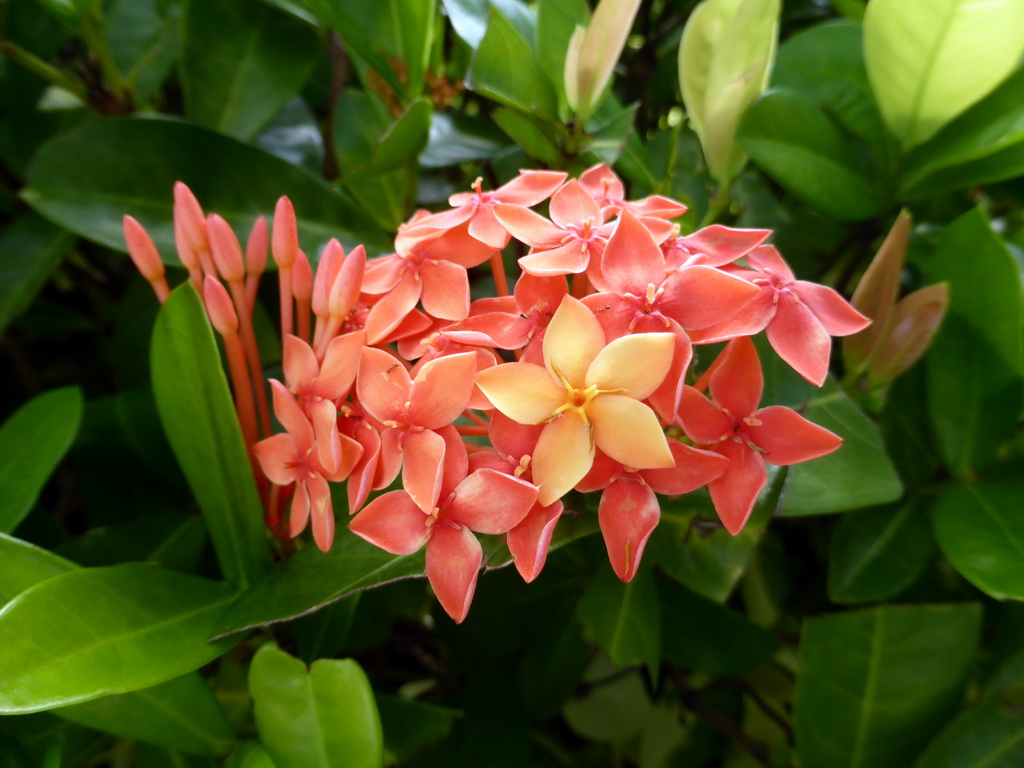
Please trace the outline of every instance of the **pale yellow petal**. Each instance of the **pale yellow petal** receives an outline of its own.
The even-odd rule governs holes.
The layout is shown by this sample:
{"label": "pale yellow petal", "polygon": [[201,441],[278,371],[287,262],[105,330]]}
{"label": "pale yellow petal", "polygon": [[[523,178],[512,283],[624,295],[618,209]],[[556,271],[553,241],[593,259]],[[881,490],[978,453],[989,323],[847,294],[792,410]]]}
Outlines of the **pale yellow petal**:
{"label": "pale yellow petal", "polygon": [[546,425],[541,433],[531,462],[533,482],[539,487],[538,503],[543,507],[551,504],[573,488],[591,468],[595,453],[591,432],[576,412],[567,412],[554,421]]}
{"label": "pale yellow petal", "polygon": [[616,391],[631,398],[639,400],[645,399],[660,386],[671,366],[675,345],[675,335],[670,333],[642,333],[620,337],[612,341],[598,353],[587,371],[585,384],[589,386],[596,385],[602,391]]}
{"label": "pale yellow petal", "polygon": [[605,343],[605,336],[599,322],[588,307],[570,296],[566,295],[555,312],[545,333],[542,346],[545,365],[555,378],[564,377],[573,387],[582,388],[587,370]]}
{"label": "pale yellow petal", "polygon": [[541,366],[530,363],[507,363],[482,370],[476,374],[475,382],[495,408],[513,420],[522,424],[536,424],[551,418],[557,409],[566,402],[567,393],[564,388],[556,384],[546,369]]}
{"label": "pale yellow petal", "polygon": [[652,409],[637,400],[621,395],[598,395],[586,405],[586,413],[592,424],[595,442],[609,457],[632,469],[665,468],[674,466],[674,460],[663,431]]}

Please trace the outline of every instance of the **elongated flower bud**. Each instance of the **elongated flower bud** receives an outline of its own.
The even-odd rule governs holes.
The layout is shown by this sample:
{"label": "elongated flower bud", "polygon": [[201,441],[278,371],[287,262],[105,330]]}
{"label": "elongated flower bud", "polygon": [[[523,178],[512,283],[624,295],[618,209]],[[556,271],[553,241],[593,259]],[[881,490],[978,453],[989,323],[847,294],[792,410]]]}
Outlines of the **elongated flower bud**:
{"label": "elongated flower bud", "polygon": [[245,255],[245,267],[247,275],[261,275],[265,270],[268,258],[268,245],[269,239],[268,228],[265,217],[261,216],[254,222],[247,241]]}
{"label": "elongated flower bud", "polygon": [[288,268],[294,263],[298,250],[297,224],[293,206],[287,197],[281,197],[276,204],[273,226],[272,239],[272,250],[275,261],[280,268]]}
{"label": "elongated flower bud", "polygon": [[313,277],[312,270],[308,259],[303,251],[299,250],[292,268],[292,285],[294,298],[298,301],[303,302],[310,302],[313,292]]}
{"label": "elongated flower bud", "polygon": [[345,258],[344,251],[340,243],[335,239],[331,239],[325,248],[318,263],[313,288],[312,305],[313,313],[319,317],[325,317],[329,315],[329,298],[331,289]]}
{"label": "elongated flower bud", "polygon": [[220,274],[229,283],[237,282],[243,280],[245,272],[244,261],[241,247],[236,236],[228,223],[217,214],[210,214],[207,220],[207,229],[214,259]]}
{"label": "elongated flower bud", "polygon": [[164,279],[165,270],[156,247],[148,233],[138,221],[129,215],[124,215],[123,220],[124,235],[129,254],[139,271],[146,280],[152,282]]}
{"label": "elongated flower bud", "polygon": [[345,260],[338,272],[330,291],[329,298],[329,314],[333,317],[346,317],[355,305],[358,299],[363,280],[366,262],[365,248],[359,244]]}
{"label": "elongated flower bud", "polygon": [[213,276],[208,275],[205,279],[204,286],[204,293],[207,312],[214,327],[222,336],[236,335],[238,328],[238,318],[231,299],[223,284]]}
{"label": "elongated flower bud", "polygon": [[197,252],[202,252],[208,250],[208,242],[205,215],[198,201],[188,186],[179,180],[174,186],[174,215],[175,223],[180,225],[180,230],[187,238],[193,250]]}

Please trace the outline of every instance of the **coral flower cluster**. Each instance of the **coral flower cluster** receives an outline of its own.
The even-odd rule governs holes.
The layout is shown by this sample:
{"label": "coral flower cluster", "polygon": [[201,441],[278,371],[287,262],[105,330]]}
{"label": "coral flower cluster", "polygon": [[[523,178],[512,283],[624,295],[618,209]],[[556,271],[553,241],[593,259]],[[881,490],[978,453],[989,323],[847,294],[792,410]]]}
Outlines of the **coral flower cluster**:
{"label": "coral flower cluster", "polygon": [[[480,181],[452,198],[447,212],[419,212],[397,232],[394,253],[368,259],[362,245],[346,252],[336,239],[322,245],[314,264],[300,248],[295,212],[286,197],[279,200],[270,229],[261,217],[253,226],[244,250],[228,222],[205,213],[184,183],[175,187],[174,218],[178,255],[224,343],[238,415],[272,531],[285,541],[310,528],[317,547],[327,552],[336,536],[331,484],[343,483],[353,533],[393,554],[410,554],[425,547],[427,575],[441,606],[457,622],[467,615],[484,558],[477,534],[504,535],[518,571],[529,582],[542,571],[558,519],[586,493],[600,493],[598,520],[613,570],[624,582],[632,578],[660,514],[658,496],[676,497],[706,486],[723,525],[734,534],[743,528],[767,479],[766,463],[789,466],[839,449],[841,438],[786,408],[761,404],[761,366],[751,337],[764,329],[771,345],[801,376],[820,386],[827,376],[832,337],[861,331],[869,321],[828,287],[797,280],[776,250],[765,242],[771,232],[713,225],[684,236],[673,220],[686,212],[681,203],[659,196],[627,201],[622,182],[601,164],[570,180],[562,171],[526,171],[497,190],[485,191]],[[275,354],[260,355],[251,321],[270,254],[277,266],[284,381],[264,376]],[[158,252],[139,222],[125,216],[125,236],[131,256],[162,302],[170,292]],[[695,346],[726,342],[697,381],[690,369]],[[487,264],[497,295],[471,299],[473,282],[488,275]],[[505,264],[519,263],[511,291]],[[274,432],[270,408],[283,431]]]}

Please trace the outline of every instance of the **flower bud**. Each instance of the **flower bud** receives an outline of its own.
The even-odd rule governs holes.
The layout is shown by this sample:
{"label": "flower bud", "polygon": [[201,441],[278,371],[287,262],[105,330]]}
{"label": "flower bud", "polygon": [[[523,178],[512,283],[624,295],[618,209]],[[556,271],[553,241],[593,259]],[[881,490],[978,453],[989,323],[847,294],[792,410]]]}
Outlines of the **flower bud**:
{"label": "flower bud", "polygon": [[138,221],[126,214],[123,218],[123,224],[125,240],[129,254],[140,273],[147,281],[152,282],[163,279],[165,271],[157,249],[150,236]]}
{"label": "flower bud", "polygon": [[174,186],[174,218],[176,226],[176,234],[179,230],[187,239],[193,251],[199,253],[209,249],[206,227],[206,219],[200,204],[188,186],[179,180]]}
{"label": "flower bud", "polygon": [[261,275],[265,270],[268,258],[268,228],[265,217],[260,216],[255,221],[248,237],[245,254],[245,267],[247,275]]}
{"label": "flower bud", "polygon": [[275,262],[282,268],[291,267],[297,257],[298,246],[297,224],[293,206],[287,197],[281,197],[276,204],[273,224],[272,241],[272,251]]}
{"label": "flower bud", "polygon": [[241,247],[235,234],[228,223],[217,214],[209,214],[207,221],[207,229],[213,256],[219,273],[229,283],[238,282],[244,280],[245,268]]}
{"label": "flower bud", "polygon": [[300,302],[310,302],[313,292],[313,275],[309,260],[301,249],[297,251],[297,255],[292,267],[292,285],[293,295],[296,300]]}
{"label": "flower bud", "polygon": [[238,327],[238,318],[231,299],[223,284],[212,275],[207,275],[204,284],[204,295],[207,312],[214,328],[224,337],[237,333]]}

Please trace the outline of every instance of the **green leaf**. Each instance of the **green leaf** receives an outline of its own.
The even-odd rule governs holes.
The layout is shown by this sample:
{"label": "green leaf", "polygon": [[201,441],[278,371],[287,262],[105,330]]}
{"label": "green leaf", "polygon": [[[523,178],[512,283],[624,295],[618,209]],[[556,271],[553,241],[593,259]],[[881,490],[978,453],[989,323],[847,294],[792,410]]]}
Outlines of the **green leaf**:
{"label": "green leaf", "polygon": [[555,89],[560,108],[564,108],[566,104],[564,76],[566,53],[570,39],[577,26],[585,26],[590,19],[590,10],[584,0],[541,0],[537,4],[537,36],[536,45],[537,59]]}
{"label": "green leaf", "polygon": [[328,768],[344,764],[347,768],[380,767],[383,759],[381,724],[370,686],[363,671],[354,660],[319,660],[307,671],[306,665],[269,643],[262,647],[253,659],[249,681],[255,709],[255,719],[262,743],[278,768]]}
{"label": "green leaf", "polygon": [[936,538],[943,553],[954,567],[979,589],[998,599],[1024,599],[1024,575],[1019,567],[1024,554],[1024,521],[1019,513],[1021,495],[1024,485],[1017,483],[992,483],[975,484],[961,483],[947,487],[934,506],[932,519]]}
{"label": "green leaf", "polygon": [[478,49],[486,33],[490,9],[495,8],[511,23],[523,40],[532,46],[538,24],[533,13],[523,0],[442,0],[442,4],[456,34],[473,50]]}
{"label": "green leaf", "polygon": [[486,33],[474,55],[466,80],[467,87],[507,106],[552,119],[557,116],[557,102],[554,89],[530,46],[515,28],[496,8],[492,8]]}
{"label": "green leaf", "polygon": [[680,585],[664,582],[660,591],[662,614],[662,654],[665,660],[687,668],[717,675],[730,675],[746,673],[766,662],[779,650],[779,644],[773,635],[744,616]]}
{"label": "green leaf", "polygon": [[50,391],[34,398],[20,408],[0,426],[0,455],[5,459],[0,465],[0,532],[12,533],[33,507],[47,481],[73,442],[81,423],[83,403],[81,390],[75,386]]}
{"label": "green leaf", "polygon": [[419,159],[420,166],[427,168],[447,167],[465,162],[480,160],[493,157],[507,150],[510,146],[508,139],[489,122],[477,117],[470,117],[458,112],[447,111],[434,114],[431,121],[428,143]]}
{"label": "green leaf", "polygon": [[968,188],[1013,177],[1024,173],[1024,101],[1020,97],[1024,84],[1024,68],[1020,68],[991,94],[939,131],[932,139],[916,148],[909,154],[901,194],[908,199],[921,199],[947,190]]}
{"label": "green leaf", "polygon": [[133,87],[135,103],[139,105],[147,103],[167,78],[179,54],[180,22],[180,8],[176,5],[167,5],[158,0],[119,0],[109,12],[104,20],[105,32],[114,61],[127,80]]}
{"label": "green leaf", "polygon": [[624,673],[618,669],[603,655],[595,655],[584,678],[583,695],[567,703],[563,710],[563,716],[572,729],[586,738],[603,742],[620,743],[631,739],[640,733],[643,728],[651,710],[651,703],[640,674],[633,672]]}
{"label": "green leaf", "polygon": [[577,615],[584,625],[585,637],[604,650],[617,666],[646,663],[652,671],[652,678],[656,678],[661,652],[661,612],[654,579],[651,569],[641,567],[630,582],[622,583],[608,567],[602,567],[592,579],[577,607]]}
{"label": "green leaf", "polygon": [[364,171],[377,173],[392,170],[400,167],[420,153],[426,145],[433,109],[431,102],[425,98],[419,98],[414,101],[377,137],[370,164]]}
{"label": "green leaf", "polygon": [[78,567],[75,564],[47,550],[21,540],[0,533],[0,608],[21,593],[36,584]]}
{"label": "green leaf", "polygon": [[294,618],[341,599],[352,593],[400,579],[425,576],[423,554],[393,556],[359,538],[345,528],[339,528],[332,549],[327,554],[309,547],[277,565],[271,573],[239,596],[225,611],[210,633],[217,637]]}
{"label": "green leaf", "polygon": [[125,214],[133,215],[148,229],[167,263],[177,263],[173,230],[173,185],[178,179],[188,184],[206,209],[215,211],[233,223],[248,225],[260,215],[271,217],[278,197],[288,195],[296,210],[302,248],[313,254],[331,237],[339,237],[347,247],[363,242],[369,247],[386,241],[381,232],[366,222],[365,215],[320,180],[270,154],[200,127],[169,119],[119,118],[92,121],[55,137],[40,148],[27,171],[28,186],[21,194],[41,214],[70,230],[113,249],[124,251],[122,221]]}
{"label": "green leaf", "polygon": [[128,693],[109,696],[54,710],[54,714],[84,726],[123,737],[180,750],[191,754],[212,755],[222,754],[234,740],[235,734],[222,708],[204,678],[197,673],[190,673],[152,687]]}
{"label": "green leaf", "polygon": [[958,715],[931,743],[915,764],[915,768],[1015,768],[1024,763],[1024,673],[1023,657],[1018,654],[1003,666],[992,682],[988,685],[980,701],[974,706]]}
{"label": "green leaf", "polygon": [[1024,6],[1016,0],[993,0],[981,3],[970,0],[873,0],[868,6],[864,21],[864,40],[867,69],[875,95],[887,124],[905,148],[913,147],[934,135],[940,128],[991,91],[1015,68],[1024,49],[1024,36],[1018,33],[1024,26]]}
{"label": "green leaf", "polygon": [[[231,642],[208,643],[210,624],[234,594],[227,585],[142,564],[128,564],[104,568],[78,569],[50,578],[23,592],[0,611],[0,643],[5,650],[0,659],[0,678],[6,682],[0,691],[0,712],[7,714],[33,712],[152,686],[200,667],[225,652]],[[61,617],[59,631],[55,631],[54,617]]]}
{"label": "green leaf", "polygon": [[321,48],[316,31],[307,24],[264,3],[254,3],[249,0],[192,0],[186,3],[181,44],[180,69],[186,116],[195,123],[242,140],[252,139],[277,113],[309,77],[321,56]]}
{"label": "green leaf", "polygon": [[959,706],[967,679],[974,664],[982,612],[977,604],[886,606],[805,620],[802,634],[794,710],[796,740],[803,768],[901,768],[907,765],[939,727]]}
{"label": "green leaf", "polygon": [[761,168],[791,193],[811,208],[827,216],[843,221],[856,221],[874,217],[885,205],[865,167],[865,163],[847,134],[825,111],[799,94],[783,90],[771,90],[748,108],[737,130],[736,140]]}
{"label": "green leaf", "polygon": [[829,455],[807,462],[791,466],[781,505],[781,515],[788,516],[833,513],[891,502],[899,498],[903,491],[902,482],[886,453],[878,427],[829,379],[818,395],[812,398],[803,413],[806,418],[842,437],[844,442],[840,449]]}
{"label": "green leaf", "polygon": [[1024,398],[1022,390],[1021,313],[1021,285],[1015,261],[977,208],[957,218],[941,235],[937,248],[926,265],[928,283],[948,282],[950,290],[949,312],[926,357],[928,408],[946,466],[957,476],[966,478],[994,457],[1001,442],[1015,433],[1015,422]]}
{"label": "green leaf", "polygon": [[409,758],[422,746],[439,741],[448,735],[455,720],[461,716],[461,711],[429,703],[411,700],[389,695],[378,695],[376,699],[385,735],[385,745],[388,752],[400,760]]}
{"label": "green leaf", "polygon": [[838,603],[852,603],[884,600],[897,594],[912,583],[928,564],[934,550],[930,528],[926,517],[915,501],[902,504],[854,512],[844,516],[831,536],[828,564],[828,593],[831,600]]}
{"label": "green leaf", "polygon": [[0,233],[0,334],[10,322],[27,309],[70,244],[72,239],[67,232],[53,225],[33,212],[26,212],[18,217]]}
{"label": "green leaf", "polygon": [[494,121],[531,157],[549,165],[556,163],[559,155],[558,147],[551,139],[542,122],[520,112],[505,108],[499,108],[494,111],[493,116]]}
{"label": "green leaf", "polygon": [[251,741],[242,743],[224,764],[224,768],[277,768],[260,743]]}
{"label": "green leaf", "polygon": [[223,573],[228,580],[244,587],[268,570],[270,561],[262,508],[216,344],[201,302],[190,282],[173,292],[161,309],[154,330],[151,354],[153,391],[165,433],[201,509]]}

